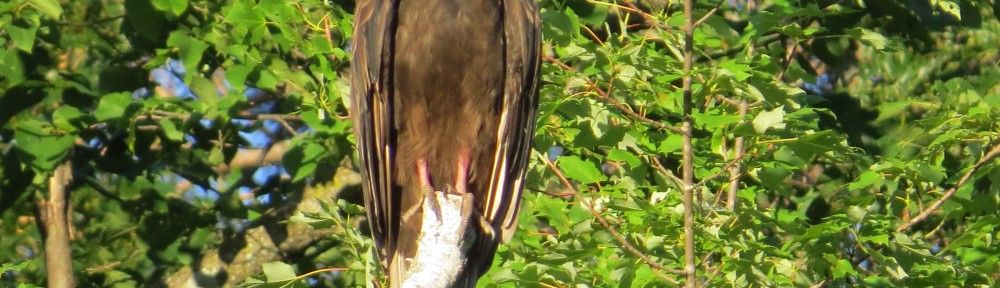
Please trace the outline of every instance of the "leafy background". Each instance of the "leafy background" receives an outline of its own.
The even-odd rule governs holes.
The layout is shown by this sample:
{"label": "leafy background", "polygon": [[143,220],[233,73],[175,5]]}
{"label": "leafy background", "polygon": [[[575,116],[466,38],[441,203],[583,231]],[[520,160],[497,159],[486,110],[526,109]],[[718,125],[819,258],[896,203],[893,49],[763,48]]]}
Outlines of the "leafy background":
{"label": "leafy background", "polygon": [[[997,2],[980,0],[868,1],[749,0],[697,1],[692,14],[683,14],[682,1],[541,0],[545,47],[538,126],[517,236],[503,248],[480,286],[546,287],[777,286],[993,286],[1000,275],[996,225],[1000,211],[997,116],[1000,111],[1000,26]],[[66,193],[71,275],[79,287],[134,286],[367,286],[378,271],[364,226],[347,111],[352,1],[16,0],[0,3],[0,272],[0,285],[30,287],[54,282],[44,260],[53,196]],[[685,16],[696,22],[691,50],[693,69],[683,67]],[[694,258],[686,262],[684,210],[693,211]],[[51,181],[58,170],[71,171],[72,181],[57,190]],[[691,79],[690,102],[685,102],[684,77]],[[692,206],[684,207],[684,191],[694,194]],[[696,273],[689,278],[684,263],[693,263]],[[685,154],[691,158],[690,172],[683,170]]]}

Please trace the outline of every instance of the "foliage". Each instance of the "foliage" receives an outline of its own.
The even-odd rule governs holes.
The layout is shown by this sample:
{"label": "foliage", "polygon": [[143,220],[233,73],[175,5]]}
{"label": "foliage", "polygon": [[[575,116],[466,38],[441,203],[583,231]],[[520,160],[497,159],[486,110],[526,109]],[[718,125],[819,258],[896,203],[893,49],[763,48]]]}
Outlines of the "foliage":
{"label": "foliage", "polygon": [[[996,223],[1000,215],[997,117],[1000,112],[1000,55],[995,48],[1000,32],[996,3],[983,0],[768,1],[698,1],[692,16],[682,14],[681,1],[542,0],[545,48],[538,126],[518,234],[502,248],[480,286],[581,286],[658,287],[684,284],[683,120],[692,119],[696,276],[701,286],[994,286],[999,274]],[[43,285],[45,278],[42,220],[36,209],[46,198],[48,178],[59,163],[72,161],[71,230],[75,275],[80,286],[168,285],[186,271],[196,283],[241,283],[250,287],[365,286],[377,273],[370,241],[365,237],[357,187],[350,184],[352,146],[345,98],[353,1],[106,1],[15,0],[0,3],[0,193],[0,251],[0,284]],[[684,17],[694,17],[693,70],[684,70]],[[691,115],[684,115],[684,76],[692,77]],[[236,250],[246,249],[269,261],[242,263]],[[266,234],[277,253],[248,244]],[[293,229],[297,224],[326,233],[311,239]],[[214,257],[227,264],[222,272],[204,269]]]}

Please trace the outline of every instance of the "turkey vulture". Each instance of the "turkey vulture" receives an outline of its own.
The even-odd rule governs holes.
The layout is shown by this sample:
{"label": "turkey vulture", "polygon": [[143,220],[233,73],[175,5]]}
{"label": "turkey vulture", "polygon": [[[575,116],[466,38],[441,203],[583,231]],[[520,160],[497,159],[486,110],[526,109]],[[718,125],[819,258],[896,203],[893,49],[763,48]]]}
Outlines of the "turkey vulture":
{"label": "turkey vulture", "polygon": [[[417,259],[418,250],[425,249],[421,241],[424,219],[461,222],[457,234],[463,236],[455,249],[464,260],[443,269],[453,271],[443,286],[474,287],[479,277],[489,269],[498,245],[513,234],[536,119],[541,41],[537,0],[359,0],[356,7],[353,39],[351,106],[369,224],[383,265],[388,271],[390,287],[399,287],[419,269],[424,273],[440,259]],[[458,195],[464,211],[457,219],[444,218],[434,207],[435,195]]]}

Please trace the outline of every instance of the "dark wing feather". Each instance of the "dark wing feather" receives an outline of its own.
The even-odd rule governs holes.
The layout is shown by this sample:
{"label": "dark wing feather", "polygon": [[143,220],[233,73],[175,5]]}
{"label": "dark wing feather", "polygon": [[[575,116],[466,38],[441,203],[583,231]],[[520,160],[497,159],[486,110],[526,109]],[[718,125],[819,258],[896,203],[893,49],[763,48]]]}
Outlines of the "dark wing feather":
{"label": "dark wing feather", "polygon": [[[471,252],[467,270],[476,276],[488,270],[499,242],[509,240],[516,226],[516,219],[527,165],[535,129],[536,112],[538,99],[539,54],[541,47],[540,23],[536,0],[505,0],[502,7],[504,32],[503,43],[505,59],[504,91],[498,107],[500,120],[497,136],[497,144],[489,189],[478,208],[485,220],[490,223],[492,229],[484,229],[486,233],[498,233],[502,235],[481,235],[476,251]],[[474,286],[474,280],[470,283]]]}
{"label": "dark wing feather", "polygon": [[394,154],[393,147],[395,132],[392,125],[393,95],[391,78],[392,68],[392,47],[394,39],[394,30],[398,0],[362,0],[357,3],[352,48],[352,58],[351,109],[359,155],[365,203],[372,234],[384,263],[389,263],[394,252],[399,222],[398,207],[398,200],[392,197],[393,186],[392,166]]}

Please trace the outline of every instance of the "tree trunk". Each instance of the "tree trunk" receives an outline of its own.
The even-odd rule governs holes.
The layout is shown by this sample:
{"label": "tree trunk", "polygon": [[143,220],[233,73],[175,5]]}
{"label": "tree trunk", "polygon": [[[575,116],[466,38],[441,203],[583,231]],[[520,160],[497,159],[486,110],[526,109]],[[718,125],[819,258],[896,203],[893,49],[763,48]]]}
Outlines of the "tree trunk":
{"label": "tree trunk", "polygon": [[49,180],[49,200],[43,207],[45,215],[46,236],[45,243],[45,256],[48,281],[48,288],[66,288],[75,287],[75,281],[73,271],[71,250],[69,240],[69,224],[67,214],[67,208],[66,197],[68,193],[67,186],[72,178],[71,162],[67,161],[56,168]]}

